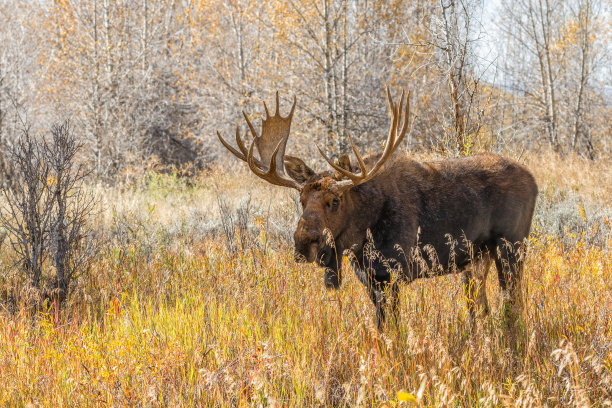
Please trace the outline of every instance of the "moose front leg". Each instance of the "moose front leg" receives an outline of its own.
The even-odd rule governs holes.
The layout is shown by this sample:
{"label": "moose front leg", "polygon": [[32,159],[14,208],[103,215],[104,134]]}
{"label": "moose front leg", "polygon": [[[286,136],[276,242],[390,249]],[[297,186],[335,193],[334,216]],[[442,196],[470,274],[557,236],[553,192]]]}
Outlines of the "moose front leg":
{"label": "moose front leg", "polygon": [[391,282],[391,277],[386,268],[379,270],[372,267],[368,268],[361,268],[355,257],[351,260],[351,266],[359,281],[365,286],[369,296],[374,305],[376,312],[376,320],[377,328],[382,331],[385,323],[387,311],[390,311],[393,318],[397,323],[398,318],[399,292],[399,286],[397,281]]}
{"label": "moose front leg", "polygon": [[324,284],[327,289],[338,289],[341,283],[342,279],[341,275],[341,271],[337,268],[326,267],[324,273]]}
{"label": "moose front leg", "polygon": [[342,281],[342,276],[341,265],[339,261],[331,249],[329,251],[326,255],[329,259],[328,263],[325,265],[324,274],[324,284],[327,289],[338,289]]}
{"label": "moose front leg", "polygon": [[375,307],[376,313],[376,322],[378,330],[382,331],[384,327],[387,315],[389,311],[394,322],[397,323],[399,316],[398,310],[399,302],[399,286],[397,282],[391,282],[391,275],[387,275],[382,277],[372,276],[368,288],[369,295]]}

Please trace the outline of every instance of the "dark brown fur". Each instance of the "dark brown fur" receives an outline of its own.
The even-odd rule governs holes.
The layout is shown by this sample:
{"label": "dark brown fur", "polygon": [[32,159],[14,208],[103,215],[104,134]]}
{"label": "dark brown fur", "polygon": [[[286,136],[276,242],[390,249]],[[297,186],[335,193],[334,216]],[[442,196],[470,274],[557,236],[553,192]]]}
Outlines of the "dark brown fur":
{"label": "dark brown fur", "polygon": [[[354,271],[368,289],[369,294],[376,307],[377,324],[382,327],[388,306],[395,313],[397,306],[398,286],[391,278],[390,266],[401,265],[400,279],[408,282],[426,276],[433,266],[435,273],[446,273],[457,270],[464,271],[470,316],[476,313],[475,303],[480,303],[486,314],[488,307],[483,285],[491,262],[495,261],[501,288],[511,308],[520,303],[518,290],[523,262],[521,252],[523,241],[528,237],[537,194],[537,186],[530,172],[517,163],[494,154],[484,154],[458,159],[419,163],[397,153],[374,178],[343,193],[338,192],[335,176],[329,172],[316,174],[303,163],[285,163],[289,176],[306,183],[301,192],[303,213],[294,236],[297,259],[315,261],[325,269],[325,285],[336,289],[341,283],[341,255],[349,249]],[[437,260],[424,256],[429,268],[421,267],[413,255],[416,249],[435,249]],[[368,230],[372,233],[373,247],[381,256],[368,256]],[[482,286],[482,290],[474,290],[473,284]]]}

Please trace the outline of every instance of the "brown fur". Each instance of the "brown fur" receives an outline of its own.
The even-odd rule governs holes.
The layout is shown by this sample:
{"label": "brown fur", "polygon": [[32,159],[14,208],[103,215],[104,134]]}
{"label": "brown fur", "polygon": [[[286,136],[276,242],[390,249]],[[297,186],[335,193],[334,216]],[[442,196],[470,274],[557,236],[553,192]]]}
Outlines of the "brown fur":
{"label": "brown fur", "polygon": [[[372,179],[341,194],[336,187],[337,175],[327,172],[316,174],[301,161],[287,168],[289,176],[306,182],[301,192],[303,214],[294,235],[297,260],[315,261],[325,268],[325,285],[336,289],[341,284],[341,256],[346,251],[350,251],[354,271],[367,288],[370,296],[376,307],[377,325],[382,328],[387,306],[396,313],[398,290],[397,283],[392,281],[390,267],[401,266],[400,278],[407,282],[434,274],[463,271],[471,318],[478,312],[474,302],[480,303],[484,312],[488,311],[484,284],[491,260],[495,262],[501,287],[511,309],[520,304],[518,291],[522,266],[521,248],[529,233],[538,188],[533,177],[521,164],[493,154],[482,154],[459,159],[420,163],[398,154]],[[417,249],[426,254],[433,247],[438,259],[424,255],[426,267],[413,256]],[[369,230],[376,252],[372,253],[367,238]],[[368,166],[375,162],[377,155],[365,159]]]}

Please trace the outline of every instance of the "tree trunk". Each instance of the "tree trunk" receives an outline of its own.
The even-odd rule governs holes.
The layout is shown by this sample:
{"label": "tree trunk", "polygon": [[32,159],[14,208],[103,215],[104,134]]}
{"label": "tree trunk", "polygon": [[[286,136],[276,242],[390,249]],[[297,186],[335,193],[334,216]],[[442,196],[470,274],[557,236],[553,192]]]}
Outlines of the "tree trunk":
{"label": "tree trunk", "polygon": [[326,125],[327,131],[327,146],[334,146],[334,135],[337,134],[336,129],[336,121],[333,98],[333,81],[332,50],[332,30],[330,18],[330,0],[324,0],[324,15],[325,37],[325,47],[324,51],[325,61],[325,88],[327,111],[327,121]]}

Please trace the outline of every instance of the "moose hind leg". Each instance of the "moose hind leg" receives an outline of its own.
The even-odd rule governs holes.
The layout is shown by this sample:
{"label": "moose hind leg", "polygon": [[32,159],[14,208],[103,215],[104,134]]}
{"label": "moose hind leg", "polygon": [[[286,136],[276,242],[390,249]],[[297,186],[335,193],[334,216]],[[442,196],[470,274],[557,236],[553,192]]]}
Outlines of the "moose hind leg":
{"label": "moose hind leg", "polygon": [[471,327],[477,316],[483,316],[488,315],[490,310],[486,293],[486,280],[493,260],[487,255],[475,260],[463,273],[463,287],[469,315],[469,324]]}
{"label": "moose hind leg", "polygon": [[392,282],[388,282],[384,284],[383,288],[386,298],[386,303],[384,306],[386,310],[390,315],[390,317],[396,325],[399,321],[399,285],[397,281]]}
{"label": "moose hind leg", "polygon": [[498,273],[498,277],[502,292],[502,311],[507,322],[510,326],[514,326],[518,323],[522,310],[522,303],[521,282],[524,257],[524,246],[520,243],[513,244],[505,240],[498,240],[495,257],[495,262]]}

